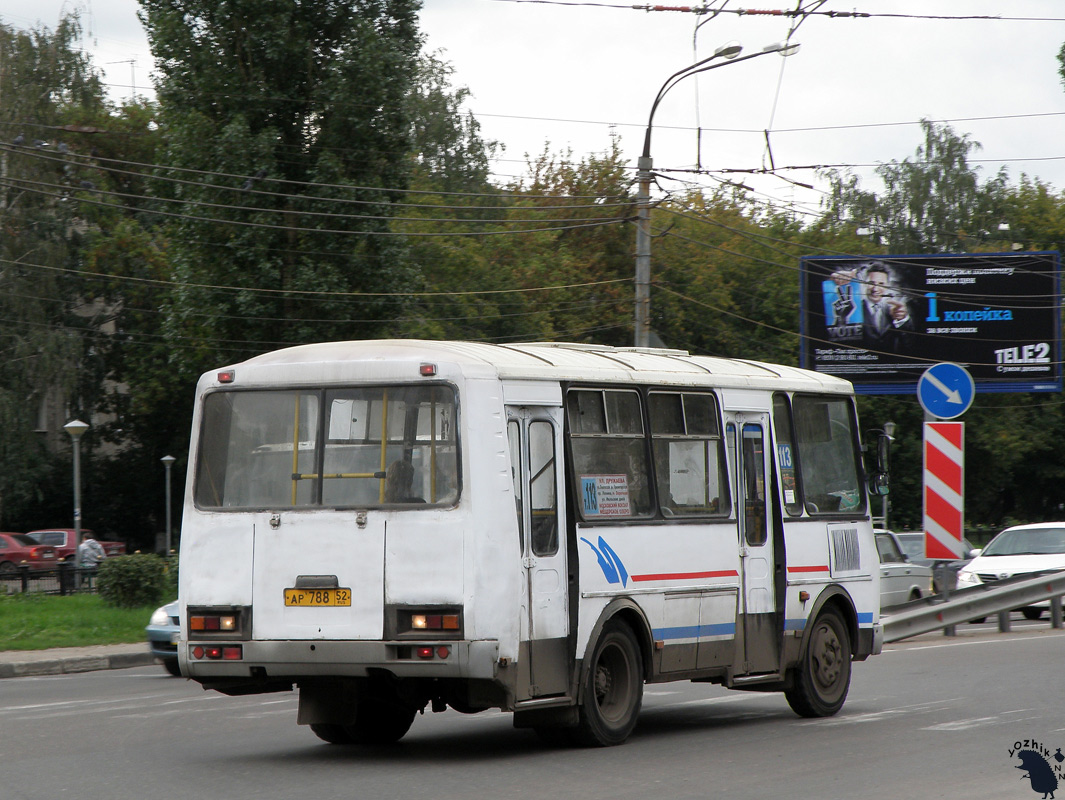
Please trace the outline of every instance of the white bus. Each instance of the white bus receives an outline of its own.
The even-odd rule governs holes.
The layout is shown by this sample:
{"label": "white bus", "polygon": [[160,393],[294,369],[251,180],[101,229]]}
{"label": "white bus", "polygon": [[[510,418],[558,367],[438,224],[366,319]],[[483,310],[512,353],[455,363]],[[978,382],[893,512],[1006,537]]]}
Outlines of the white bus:
{"label": "white bus", "polygon": [[826,716],[843,707],[854,662],[880,652],[879,566],[865,486],[886,484],[885,463],[865,472],[852,386],[841,379],[784,366],[690,355],[682,351],[549,343],[501,345],[426,341],[368,341],[313,344],[273,352],[206,374],[198,384],[182,530],[180,667],[184,675],[226,695],[299,690],[298,722],[329,743],[386,743],[403,737],[419,710],[513,710],[515,726],[591,745],[622,744],[636,725],[645,683],[687,680],[761,691],[781,691],[800,716]]}

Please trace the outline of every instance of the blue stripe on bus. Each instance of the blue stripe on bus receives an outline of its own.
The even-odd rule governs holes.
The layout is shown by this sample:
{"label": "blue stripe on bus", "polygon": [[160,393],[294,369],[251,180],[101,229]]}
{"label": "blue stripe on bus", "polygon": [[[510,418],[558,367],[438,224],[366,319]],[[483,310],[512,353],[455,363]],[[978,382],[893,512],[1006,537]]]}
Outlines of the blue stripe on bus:
{"label": "blue stripe on bus", "polygon": [[[656,640],[691,639],[714,636],[734,636],[736,628],[735,623],[718,623],[720,624],[706,625],[680,626],[656,629],[651,632]],[[784,631],[804,630],[808,621],[804,618],[785,619]],[[869,625],[873,623],[873,612],[857,613],[857,618],[859,625]]]}
{"label": "blue stripe on bus", "polygon": [[[804,630],[808,621],[804,618],[795,618],[793,619],[786,619],[784,627],[785,631]],[[859,625],[871,625],[873,622],[873,612],[857,613],[857,620]]]}
{"label": "blue stripe on bus", "polygon": [[654,629],[652,633],[655,640],[688,639],[716,636],[735,636],[736,623],[718,623],[720,624],[704,625],[682,626]]}

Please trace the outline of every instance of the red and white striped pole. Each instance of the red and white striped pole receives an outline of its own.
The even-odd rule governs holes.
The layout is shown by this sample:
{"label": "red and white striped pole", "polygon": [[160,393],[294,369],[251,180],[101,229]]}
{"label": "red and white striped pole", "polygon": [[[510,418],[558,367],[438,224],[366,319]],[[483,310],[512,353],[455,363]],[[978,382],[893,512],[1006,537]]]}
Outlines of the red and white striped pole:
{"label": "red and white striped pole", "polygon": [[959,559],[964,557],[964,423],[958,422],[924,422],[924,521],[926,558]]}

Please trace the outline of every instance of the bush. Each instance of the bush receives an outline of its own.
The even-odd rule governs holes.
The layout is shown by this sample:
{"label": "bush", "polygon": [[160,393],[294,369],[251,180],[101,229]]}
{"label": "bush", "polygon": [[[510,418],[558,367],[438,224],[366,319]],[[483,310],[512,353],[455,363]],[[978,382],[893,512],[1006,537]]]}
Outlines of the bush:
{"label": "bush", "polygon": [[122,608],[135,608],[159,605],[166,592],[167,586],[166,561],[158,555],[139,553],[108,558],[101,562],[97,574],[98,593],[107,605]]}
{"label": "bush", "polygon": [[179,557],[178,553],[172,552],[169,559],[165,564],[165,580],[164,585],[165,587],[164,602],[168,602],[178,597]]}

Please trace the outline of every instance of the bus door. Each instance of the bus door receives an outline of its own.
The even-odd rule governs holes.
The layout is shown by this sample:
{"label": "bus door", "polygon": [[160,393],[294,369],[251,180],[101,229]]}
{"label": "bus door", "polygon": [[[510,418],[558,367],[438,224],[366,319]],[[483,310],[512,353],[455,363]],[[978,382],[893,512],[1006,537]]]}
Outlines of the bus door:
{"label": "bus door", "polygon": [[561,407],[508,406],[508,434],[515,492],[523,574],[520,631],[521,646],[519,696],[534,697],[566,693],[569,688],[570,658],[568,650],[568,583],[565,545],[562,538],[565,527],[559,503],[561,474]]}
{"label": "bus door", "polygon": [[742,651],[736,654],[742,666],[737,673],[767,673],[779,670],[780,633],[776,614],[773,536],[770,527],[773,523],[769,498],[771,461],[769,457],[769,414],[756,412],[727,413],[726,433],[735,488],[741,573],[741,602],[739,607],[742,623]]}

